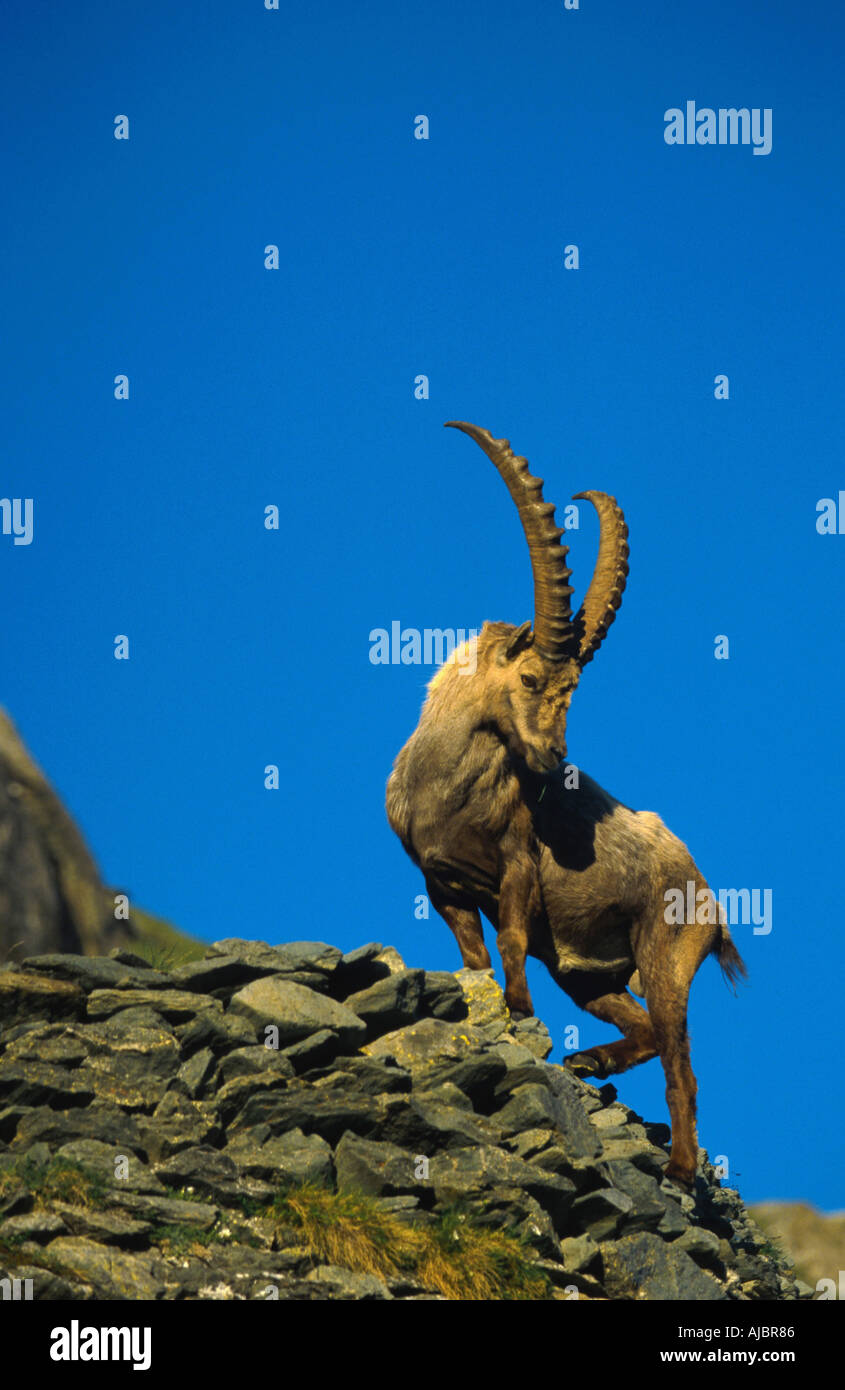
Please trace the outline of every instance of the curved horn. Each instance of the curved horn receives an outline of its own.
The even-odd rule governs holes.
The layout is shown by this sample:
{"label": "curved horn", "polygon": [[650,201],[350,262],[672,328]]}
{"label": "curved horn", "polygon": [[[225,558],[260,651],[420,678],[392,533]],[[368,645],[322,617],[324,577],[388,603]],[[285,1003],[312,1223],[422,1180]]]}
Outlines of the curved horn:
{"label": "curved horn", "polygon": [[586,491],[575,495],[575,499],[589,500],[597,511],[600,523],[600,544],[594,574],[573,624],[579,644],[578,661],[582,667],[592,659],[605,637],[620,605],[629,570],[628,562],[629,550],[627,542],[628,530],[623,513],[615,498],[604,493],[595,491]]}
{"label": "curved horn", "polygon": [[513,454],[508,439],[497,440],[486,430],[461,421],[448,421],[447,426],[458,428],[475,440],[493,462],[501,475],[517,508],[529,549],[534,581],[534,642],[537,649],[555,663],[575,654],[575,634],[572,627],[570,571],[565,564],[568,547],[559,544],[563,531],[555,525],[553,504],[544,502],[542,491],[543,481],[531,474],[526,459]]}

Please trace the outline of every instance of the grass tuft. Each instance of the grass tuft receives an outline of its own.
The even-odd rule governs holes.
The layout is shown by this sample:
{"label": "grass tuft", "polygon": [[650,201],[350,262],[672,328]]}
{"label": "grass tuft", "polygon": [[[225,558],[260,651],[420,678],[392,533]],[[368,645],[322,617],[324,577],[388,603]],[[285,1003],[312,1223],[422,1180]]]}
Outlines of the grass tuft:
{"label": "grass tuft", "polygon": [[7,1168],[0,1170],[0,1199],[6,1199],[14,1195],[27,1192],[33,1196],[35,1208],[47,1207],[52,1200],[60,1200],[74,1205],[98,1209],[104,1206],[107,1195],[107,1183],[101,1175],[72,1160],[58,1157],[51,1158],[47,1164],[39,1165],[27,1157],[23,1157]]}
{"label": "grass tuft", "polygon": [[357,1192],[335,1193],[326,1187],[308,1183],[283,1189],[277,1197],[272,1210],[277,1223],[300,1228],[305,1244],[322,1260],[358,1272],[371,1274],[383,1279],[410,1276],[427,1289],[454,1300],[549,1299],[551,1286],[546,1276],[538,1270],[523,1240],[514,1234],[477,1225],[469,1214],[455,1208],[443,1214],[434,1225],[412,1227],[382,1209],[376,1199]]}

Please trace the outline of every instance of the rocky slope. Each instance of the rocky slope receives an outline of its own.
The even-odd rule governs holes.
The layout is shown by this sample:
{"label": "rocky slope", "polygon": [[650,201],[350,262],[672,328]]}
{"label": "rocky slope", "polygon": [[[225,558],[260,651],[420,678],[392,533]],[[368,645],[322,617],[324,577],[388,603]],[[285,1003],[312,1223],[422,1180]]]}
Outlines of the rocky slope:
{"label": "rocky slope", "polygon": [[663,1180],[669,1132],[621,1106],[612,1085],[595,1088],[548,1061],[552,1040],[538,1019],[512,1024],[492,972],[440,973],[407,968],[394,950],[372,943],[345,955],[326,943],[269,944],[228,939],[165,974],[122,949],[105,958],[46,954],[0,970],[0,1277],[31,1281],[32,1296],[43,1299],[375,1299],[488,1298],[766,1300],[810,1297],[749,1217],[736,1191],[721,1188],[704,1153],[694,1197]]}

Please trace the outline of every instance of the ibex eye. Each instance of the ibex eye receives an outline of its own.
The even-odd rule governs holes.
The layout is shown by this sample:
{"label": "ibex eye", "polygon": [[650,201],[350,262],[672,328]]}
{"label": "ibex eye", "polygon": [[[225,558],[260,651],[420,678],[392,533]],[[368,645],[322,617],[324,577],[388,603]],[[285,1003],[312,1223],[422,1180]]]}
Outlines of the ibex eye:
{"label": "ibex eye", "polygon": [[537,690],[537,681],[534,676],[527,674],[522,674],[521,677],[522,682],[525,687],[530,690]]}

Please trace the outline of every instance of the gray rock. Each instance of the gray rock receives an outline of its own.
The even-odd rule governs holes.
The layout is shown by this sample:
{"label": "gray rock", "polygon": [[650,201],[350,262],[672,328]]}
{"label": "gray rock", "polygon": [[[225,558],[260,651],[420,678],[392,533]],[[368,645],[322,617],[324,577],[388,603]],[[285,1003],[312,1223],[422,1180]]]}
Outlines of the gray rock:
{"label": "gray rock", "polygon": [[[550,1128],[556,1131],[559,1145],[572,1158],[594,1158],[601,1152],[601,1143],[592,1125],[568,1085],[568,1078],[546,1075],[546,1085],[529,1084],[513,1085],[520,1077],[520,1070],[513,1070],[506,1076],[503,1086],[512,1086],[510,1097],[497,1113],[497,1121],[505,1127],[506,1132],[513,1134],[529,1129]],[[536,1077],[538,1068],[528,1074]]]}
{"label": "gray rock", "polygon": [[160,1027],[150,1028],[135,1027],[119,1033],[108,1035],[104,1044],[102,1030],[84,1030],[94,1035],[88,1057],[74,1074],[81,1080],[89,1082],[98,1098],[128,1109],[152,1109],[161,1101],[171,1079],[175,1078],[180,1064],[180,1048],[171,1031]]}
{"label": "gray rock", "polygon": [[156,1175],[167,1188],[174,1189],[189,1188],[215,1198],[229,1195],[237,1191],[238,1168],[229,1155],[207,1146],[195,1146],[181,1150],[156,1167]]}
{"label": "gray rock", "polygon": [[552,1219],[535,1198],[519,1188],[495,1186],[467,1199],[465,1206],[477,1225],[494,1229],[506,1229],[522,1237],[526,1245],[542,1258],[561,1261],[561,1247]]}
{"label": "gray rock", "polygon": [[207,1046],[217,1055],[246,1046],[256,1045],[255,1030],[248,1020],[230,1012],[225,1014],[205,1011],[190,1022],[175,1029],[184,1053],[189,1054]]}
{"label": "gray rock", "polygon": [[32,957],[22,962],[23,968],[39,971],[56,979],[68,981],[79,986],[87,992],[97,989],[110,989],[163,988],[171,984],[168,975],[145,964],[141,967],[129,966],[114,958],[81,956],[58,954],[50,954],[38,957]]}
{"label": "gray rock", "polygon": [[17,1153],[27,1153],[35,1143],[48,1143],[53,1150],[76,1140],[97,1140],[117,1147],[121,1152],[141,1150],[143,1146],[141,1135],[135,1116],[107,1102],[94,1101],[90,1106],[63,1111],[56,1111],[47,1106],[34,1108],[23,1114],[18,1121],[12,1147]]}
{"label": "gray rock", "polygon": [[126,1008],[144,1006],[152,1009],[174,1024],[186,1023],[203,1011],[222,1011],[222,1004],[208,996],[175,989],[162,988],[158,989],[94,989],[87,995],[87,1017],[92,1020],[104,1019]]}
{"label": "gray rock", "polygon": [[79,1018],[85,1013],[85,992],[71,982],[55,979],[42,973],[6,967],[0,970],[0,1025],[6,1027],[28,1023],[35,1019],[54,1019]]}
{"label": "gray rock", "polygon": [[128,1007],[115,1013],[98,1024],[87,1025],[84,1030],[85,1037],[94,1034],[106,1041],[130,1033],[139,1028],[152,1029],[169,1032],[175,1036],[175,1029],[168,1019],[147,1006],[140,1005]]}
{"label": "gray rock", "polygon": [[721,1258],[721,1244],[719,1238],[712,1232],[702,1227],[688,1226],[672,1244],[684,1250],[697,1262],[705,1264],[720,1262]]}
{"label": "gray rock", "polygon": [[466,1017],[468,1013],[464,993],[459,982],[451,972],[431,972],[425,971],[421,1004],[421,1009],[424,1014],[438,1019],[455,1021]]}
{"label": "gray rock", "polygon": [[684,1221],[675,1203],[661,1191],[655,1178],[645,1173],[627,1160],[614,1160],[600,1164],[601,1170],[607,1174],[614,1188],[625,1193],[632,1199],[633,1207],[625,1222],[625,1233],[632,1233],[638,1230],[657,1230],[662,1222],[673,1215]]}
{"label": "gray rock", "polygon": [[[556,1080],[547,1067],[539,1066],[533,1059],[528,1063],[518,1067],[512,1066],[507,1069],[495,1092],[497,1104],[502,1107],[518,1088],[526,1086],[542,1087],[557,1094]],[[500,1055],[500,1045],[495,1049],[488,1049],[488,1055]]]}
{"label": "gray rock", "polygon": [[385,947],[380,942],[372,942],[345,954],[334,970],[331,981],[331,992],[334,998],[344,999],[350,994],[364,990],[390,974],[388,964],[380,959]]}
{"label": "gray rock", "polygon": [[677,1243],[668,1244],[655,1234],[641,1233],[624,1237],[614,1242],[607,1242],[601,1246],[604,1270],[602,1281],[610,1298],[631,1299],[702,1301],[719,1301],[727,1299],[727,1295],[716,1281],[701,1270]]}
{"label": "gray rock", "polygon": [[568,1179],[580,1194],[593,1191],[599,1186],[611,1186],[609,1180],[603,1179],[593,1160],[576,1156],[572,1150],[565,1146],[566,1142],[558,1133],[555,1143],[531,1155],[526,1160],[535,1166]]}
{"label": "gray rock", "polygon": [[339,1034],[332,1029],[322,1029],[284,1048],[282,1054],[291,1064],[296,1073],[302,1073],[327,1063],[343,1050],[343,1042]]}
{"label": "gray rock", "polygon": [[560,1095],[554,1095],[546,1086],[529,1084],[516,1087],[505,1105],[496,1114],[496,1120],[506,1135],[513,1135],[531,1129],[545,1128],[554,1130],[564,1140],[564,1146],[573,1156],[585,1158],[596,1156],[600,1147],[586,1117]]}
{"label": "gray rock", "polygon": [[326,1082],[344,1091],[353,1090],[359,1093],[373,1096],[409,1092],[412,1086],[412,1075],[403,1068],[398,1067],[390,1058],[374,1058],[358,1055],[336,1058],[330,1067],[324,1067],[305,1073],[305,1079],[319,1083]]}
{"label": "gray rock", "polygon": [[231,1000],[229,1012],[246,1018],[257,1031],[271,1027],[278,1030],[279,1047],[295,1043],[325,1028],[337,1034],[344,1050],[353,1050],[365,1042],[366,1025],[350,1010],[336,1001],[305,987],[278,976],[270,976],[255,981],[236,993]]}
{"label": "gray rock", "polygon": [[2,1060],[0,1064],[0,1101],[4,1106],[21,1105],[32,1107],[46,1105],[56,1109],[85,1104],[93,1100],[96,1092],[90,1077],[81,1077],[75,1072],[61,1067],[33,1061],[21,1062]]}
{"label": "gray rock", "polygon": [[342,1301],[369,1301],[392,1300],[393,1296],[385,1283],[374,1275],[356,1272],[332,1265],[322,1265],[305,1275],[307,1281],[318,1285],[324,1292],[324,1297]]}
{"label": "gray rock", "polygon": [[305,1087],[300,1083],[292,1083],[282,1092],[256,1092],[230,1124],[230,1134],[265,1123],[276,1136],[297,1128],[306,1133],[317,1133],[334,1146],[347,1131],[367,1136],[375,1129],[380,1114],[376,1099],[354,1093],[344,1096]]}
{"label": "gray rock", "polygon": [[405,963],[399,952],[392,946],[382,947],[382,949],[375,958],[377,962],[387,967],[389,973],[400,973],[406,969]]}
{"label": "gray rock", "polygon": [[339,949],[322,942],[295,942],[273,947],[264,942],[247,942],[234,939],[228,939],[215,944],[214,950],[218,958],[222,956],[234,957],[243,963],[260,969],[263,974],[278,973],[289,981],[319,992],[331,991],[334,975],[343,958]]}
{"label": "gray rock", "polygon": [[367,1044],[362,1050],[367,1055],[373,1057],[390,1058],[413,1075],[415,1085],[425,1078],[473,1054],[477,1041],[469,1024],[429,1018],[388,1033]]}
{"label": "gray rock", "polygon": [[668,1156],[665,1152],[639,1140],[622,1140],[610,1139],[604,1141],[602,1148],[602,1157],[608,1160],[621,1159],[629,1161],[646,1173],[660,1181],[663,1177],[663,1171],[668,1162]]}
{"label": "gray rock", "polygon": [[187,962],[170,971],[171,980],[176,987],[195,993],[211,993],[217,991],[228,991],[239,988],[262,976],[276,972],[279,968],[277,963],[260,965],[246,961],[235,956],[222,954],[202,960]]}
{"label": "gray rock", "polygon": [[593,1113],[590,1117],[591,1122],[595,1128],[602,1132],[625,1125],[627,1121],[627,1114],[623,1106],[614,1104]]}
{"label": "gray rock", "polygon": [[304,969],[316,969],[325,974],[333,974],[343,959],[343,953],[336,947],[320,941],[295,941],[285,943],[277,948],[283,959],[289,967],[295,970]]}
{"label": "gray rock", "polygon": [[689,1228],[689,1220],[677,1202],[670,1199],[656,1228],[658,1234],[668,1241],[672,1241]]}
{"label": "gray rock", "polygon": [[502,989],[496,980],[492,969],[476,970],[465,968],[455,973],[455,978],[463,992],[468,1012],[468,1022],[471,1027],[479,1029],[492,1028],[488,1039],[492,1040],[513,1027]]}
{"label": "gray rock", "polygon": [[431,1155],[437,1150],[468,1147],[474,1144],[495,1142],[498,1137],[497,1127],[488,1120],[475,1116],[465,1108],[449,1105],[425,1095],[417,1097],[392,1097],[386,1102],[379,1125],[379,1135],[388,1141],[419,1154]]}
{"label": "gray rock", "polygon": [[547,1059],[553,1048],[553,1041],[545,1024],[534,1016],[520,1021],[514,1025],[514,1033],[519,1044],[532,1052],[534,1056],[540,1060]]}
{"label": "gray rock", "polygon": [[439,1085],[427,1088],[418,1095],[420,1099],[454,1107],[464,1111],[471,1116],[474,1112],[472,1104],[468,1096],[454,1084],[450,1082],[444,1082]]}
{"label": "gray rock", "polygon": [[482,1053],[473,1053],[456,1061],[442,1060],[433,1066],[429,1072],[415,1078],[416,1084],[422,1091],[439,1087],[445,1084],[454,1085],[466,1095],[475,1107],[483,1112],[492,1106],[496,1088],[506,1071],[505,1065],[498,1056]]}
{"label": "gray rock", "polygon": [[139,1220],[113,1212],[97,1210],[54,1200],[53,1209],[62,1219],[64,1229],[62,1233],[67,1233],[74,1236],[84,1236],[108,1245],[118,1245],[126,1249],[146,1247],[151,1227],[148,1221]]}
{"label": "gray rock", "polygon": [[28,1062],[33,1061],[45,1064],[73,1067],[77,1066],[89,1055],[90,1045],[85,1036],[86,1030],[64,1023],[51,1023],[34,1027],[8,1043],[3,1054],[4,1062]]}
{"label": "gray rock", "polygon": [[380,1141],[371,1141],[346,1133],[336,1147],[334,1159],[338,1191],[359,1191],[372,1196],[385,1197],[406,1194],[417,1196],[423,1191],[430,1191],[432,1187],[430,1179],[416,1176],[422,1169],[416,1156],[391,1143]]}
{"label": "gray rock", "polygon": [[496,1043],[489,1049],[490,1053],[501,1058],[508,1070],[522,1069],[535,1064],[535,1056],[529,1049],[514,1041],[508,1036],[504,1036],[500,1041]]}
{"label": "gray rock", "polygon": [[577,1198],[572,1205],[571,1220],[575,1228],[590,1235],[595,1241],[604,1241],[618,1233],[629,1218],[634,1208],[634,1201],[628,1194],[611,1188],[605,1188],[591,1192]]}
{"label": "gray rock", "polygon": [[550,1129],[538,1127],[524,1130],[505,1140],[506,1148],[521,1158],[528,1160],[532,1159],[545,1150],[554,1147],[559,1137],[556,1132]]}
{"label": "gray rock", "polygon": [[65,1143],[58,1148],[58,1155],[94,1172],[116,1189],[141,1193],[165,1193],[162,1184],[153,1172],[131,1151],[93,1139],[82,1139]]}
{"label": "gray rock", "polygon": [[483,1189],[493,1187],[520,1188],[535,1198],[543,1209],[549,1212],[557,1230],[562,1230],[573,1202],[574,1186],[567,1179],[532,1165],[491,1145],[480,1145],[471,1149],[457,1149],[436,1155],[430,1162],[430,1175],[438,1202],[447,1205],[474,1197]]}
{"label": "gray rock", "polygon": [[42,1243],[52,1239],[61,1234],[66,1234],[68,1229],[60,1215],[43,1211],[35,1211],[29,1213],[12,1216],[0,1223],[0,1246],[12,1241],[25,1239]]}
{"label": "gray rock", "polygon": [[195,1053],[182,1064],[173,1083],[176,1088],[181,1089],[190,1097],[198,1099],[203,1095],[216,1069],[216,1060],[210,1048],[204,1048]]}
{"label": "gray rock", "polygon": [[58,1273],[90,1287],[97,1299],[142,1300],[154,1300],[163,1296],[165,1289],[167,1268],[162,1260],[156,1256],[138,1253],[130,1254],[83,1237],[60,1236],[46,1247],[51,1263]]}
{"label": "gray rock", "polygon": [[601,1270],[601,1253],[599,1247],[590,1234],[584,1234],[580,1236],[566,1238],[560,1241],[561,1257],[568,1271],[589,1273],[600,1276]]}
{"label": "gray rock", "polygon": [[219,1064],[220,1077],[224,1084],[233,1080],[251,1077],[256,1081],[259,1074],[287,1077],[295,1075],[292,1063],[277,1050],[255,1043],[248,1046],[236,1048],[223,1057]]}
{"label": "gray rock", "polygon": [[356,1014],[367,1026],[367,1040],[371,1040],[383,1034],[405,1026],[415,1020],[420,1008],[423,991],[424,972],[420,970],[403,970],[391,974],[346,999],[345,1006]]}
{"label": "gray rock", "polygon": [[212,1101],[197,1101],[175,1091],[168,1091],[151,1117],[138,1115],[137,1122],[142,1144],[150,1160],[156,1163],[161,1162],[187,1148],[206,1145],[213,1147],[223,1143],[223,1128]]}
{"label": "gray rock", "polygon": [[316,1134],[305,1135],[300,1129],[294,1129],[281,1136],[265,1138],[261,1143],[254,1136],[263,1133],[260,1129],[256,1131],[246,1131],[236,1136],[223,1152],[247,1175],[276,1183],[331,1183],[333,1176],[332,1151],[328,1143]]}
{"label": "gray rock", "polygon": [[143,1222],[194,1227],[199,1231],[210,1231],[218,1221],[219,1211],[217,1206],[197,1201],[141,1194],[117,1190],[111,1196],[112,1204],[136,1214]]}

